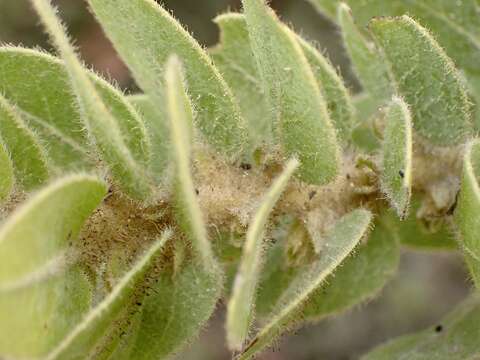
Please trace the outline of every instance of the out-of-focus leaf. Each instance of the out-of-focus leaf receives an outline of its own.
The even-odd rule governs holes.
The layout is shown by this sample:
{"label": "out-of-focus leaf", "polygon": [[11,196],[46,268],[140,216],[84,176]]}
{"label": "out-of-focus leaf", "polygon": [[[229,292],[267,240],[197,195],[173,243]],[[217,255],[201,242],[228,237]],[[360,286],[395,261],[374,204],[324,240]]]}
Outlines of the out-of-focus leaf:
{"label": "out-of-focus leaf", "polygon": [[295,322],[295,315],[302,311],[302,308],[324,281],[352,251],[368,230],[372,219],[372,214],[365,210],[359,209],[348,214],[338,221],[325,241],[320,258],[297,275],[280,299],[272,314],[268,317],[269,321],[259,332],[244,349],[238,359],[249,359],[270,345]]}
{"label": "out-of-focus leaf", "polygon": [[2,96],[0,94],[0,135],[11,157],[17,181],[27,190],[37,187],[46,181],[49,176],[49,166],[44,149],[33,132],[27,127],[21,115],[13,105]]}
{"label": "out-of-focus leaf", "polygon": [[461,190],[458,202],[458,206],[455,216],[456,223],[460,231],[461,245],[463,249],[467,263],[476,286],[480,288],[480,189],[479,185],[480,163],[480,143],[476,141],[470,145],[466,155],[465,153]]}
{"label": "out-of-focus leaf", "polygon": [[83,175],[74,175],[59,180],[36,194],[9,217],[0,230],[0,354],[7,357],[34,357],[43,355],[57,343],[81,318],[90,305],[91,291],[88,281],[78,266],[70,266],[74,261],[75,254],[73,244],[84,222],[106,194],[106,185],[95,177]]}
{"label": "out-of-focus leaf", "polygon": [[408,210],[411,196],[413,139],[412,138],[412,123],[409,108],[401,98],[394,97],[391,103],[386,110],[385,119],[386,124],[384,133],[383,146],[382,174],[381,178],[382,188],[391,204],[396,210],[399,217],[403,219],[408,215]]}
{"label": "out-of-focus leaf", "polygon": [[189,90],[198,113],[196,123],[208,142],[221,151],[232,157],[239,157],[247,139],[247,125],[239,113],[239,108],[229,88],[208,56],[198,43],[181,26],[169,13],[152,0],[89,0],[91,8],[119,53],[130,68],[138,84],[150,98],[158,111],[162,111],[160,107],[163,101],[164,94],[162,85],[164,65],[170,54],[176,53],[185,63],[186,78],[189,84]]}
{"label": "out-of-focus leaf", "polygon": [[323,184],[333,181],[338,174],[340,161],[340,153],[336,138],[335,130],[328,114],[326,103],[321,93],[312,70],[297,40],[296,35],[278,20],[272,9],[267,6],[264,0],[244,0],[243,5],[253,52],[257,61],[258,68],[270,107],[273,111],[274,133],[289,156],[297,156],[301,164],[298,174],[301,179],[307,182],[317,184]]}
{"label": "out-of-focus leaf", "polygon": [[363,360],[399,360],[403,359],[422,360],[453,360],[476,359],[479,357],[480,353],[478,346],[478,339],[480,336],[480,328],[478,324],[480,320],[480,299],[477,293],[462,303],[438,324],[428,329],[416,334],[406,335],[380,346],[361,358]]}
{"label": "out-of-focus leaf", "polygon": [[132,152],[127,146],[114,113],[109,109],[97,90],[92,80],[78,58],[74,50],[50,0],[31,0],[45,27],[62,57],[80,108],[81,117],[101,156],[109,168],[115,181],[119,184],[123,191],[134,198],[145,200],[151,193],[150,184],[144,170],[144,162],[136,160]]}
{"label": "out-of-focus leaf", "polygon": [[272,185],[254,216],[247,232],[241,261],[235,279],[231,296],[228,304],[227,319],[227,340],[230,348],[236,350],[240,350],[247,338],[254,317],[253,315],[257,286],[262,266],[263,249],[265,245],[263,244],[265,228],[270,214],[287,185],[290,178],[298,166],[298,161],[295,158],[286,164],[285,169]]}
{"label": "out-of-focus leaf", "polygon": [[410,106],[415,130],[425,138],[437,145],[444,146],[454,145],[464,141],[472,134],[471,107],[465,86],[457,70],[452,62],[428,32],[412,19],[407,16],[397,18],[378,18],[371,21],[370,28],[383,52],[389,64],[399,93]]}

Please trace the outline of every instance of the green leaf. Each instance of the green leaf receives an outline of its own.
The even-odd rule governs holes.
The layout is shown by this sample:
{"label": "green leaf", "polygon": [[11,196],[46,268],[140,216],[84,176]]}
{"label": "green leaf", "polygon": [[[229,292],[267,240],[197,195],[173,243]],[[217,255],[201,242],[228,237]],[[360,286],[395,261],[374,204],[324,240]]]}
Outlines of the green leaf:
{"label": "green leaf", "polygon": [[171,357],[176,354],[187,344],[193,341],[200,330],[211,316],[214,310],[220,294],[219,289],[222,285],[218,278],[214,277],[204,265],[194,260],[183,265],[180,271],[174,274],[170,272],[162,274],[150,290],[150,295],[146,297],[142,305],[141,322],[138,330],[132,339],[131,352],[130,358],[141,360],[153,360]]}
{"label": "green leaf", "polygon": [[9,357],[33,357],[43,355],[70,329],[78,322],[90,305],[91,291],[88,281],[78,266],[69,266],[75,259],[75,250],[70,245],[76,238],[84,222],[106,194],[107,190],[106,184],[95,177],[84,175],[73,175],[59,180],[37,193],[9,217],[0,230],[0,354]]}
{"label": "green leaf", "polygon": [[399,18],[379,18],[371,21],[370,28],[383,52],[389,64],[399,93],[411,107],[414,128],[421,135],[436,145],[447,146],[461,143],[471,134],[472,129],[469,98],[465,87],[453,63],[427,31],[406,15]]}
{"label": "green leaf", "polygon": [[170,134],[170,141],[172,145],[176,182],[175,196],[176,197],[178,223],[192,244],[193,258],[185,260],[179,267],[175,266],[173,271],[167,271],[159,277],[143,303],[139,328],[132,340],[133,344],[129,346],[136,359],[157,359],[172,355],[177,352],[196,335],[204,324],[210,317],[220,296],[223,286],[223,278],[222,273],[213,255],[194,190],[190,169],[190,155],[192,124],[192,113],[188,97],[185,91],[181,65],[176,57],[172,57],[166,66],[165,83],[165,108],[168,115]]}
{"label": "green leaf", "polygon": [[49,0],[31,0],[43,23],[64,61],[72,87],[77,99],[84,124],[97,147],[103,159],[108,166],[115,180],[129,196],[143,200],[151,193],[150,186],[146,177],[141,162],[137,162],[132,153],[127,147],[114,114],[108,108],[96,89],[91,79],[79,60],[52,5]]}
{"label": "green leaf", "polygon": [[394,360],[398,359],[427,360],[453,360],[476,359],[480,354],[478,346],[478,340],[480,336],[480,328],[478,324],[480,320],[480,297],[476,293],[461,304],[441,321],[439,324],[416,334],[412,334],[404,336],[380,346],[361,358],[364,360]]}
{"label": "green leaf", "polygon": [[329,315],[335,315],[376,296],[397,271],[400,259],[400,248],[397,234],[393,232],[391,226],[383,220],[376,221],[376,225],[368,240],[359,245],[354,255],[346,259],[342,265],[335,273],[325,280],[325,284],[313,293],[303,310],[303,319],[307,321],[317,321]]}
{"label": "green leaf", "polygon": [[338,7],[338,22],[341,28],[344,42],[356,74],[369,97],[373,103],[372,107],[377,108],[390,100],[393,94],[393,91],[387,66],[383,60],[381,55],[372,40],[370,39],[358,29],[352,17],[350,8],[342,2]]}
{"label": "green leaf", "polygon": [[219,16],[214,20],[220,29],[220,44],[209,51],[217,67],[228,84],[239,103],[241,111],[248,123],[249,133],[253,148],[266,145],[271,145],[272,139],[272,126],[269,115],[269,110],[256,65],[255,59],[251,48],[250,41],[245,19],[242,14],[234,13],[227,13]]}
{"label": "green leaf", "polygon": [[413,151],[412,130],[412,124],[409,107],[401,98],[394,97],[391,103],[386,110],[385,119],[386,124],[384,133],[383,148],[382,173],[381,182],[383,191],[401,219],[404,219],[408,214],[410,200],[412,189],[412,156]]}
{"label": "green leaf", "polygon": [[151,275],[151,272],[160,257],[165,244],[171,236],[171,232],[167,230],[149,249],[131,269],[125,274],[107,297],[92,310],[88,314],[59,344],[47,357],[48,360],[59,359],[84,359],[87,355],[94,356],[105,337],[111,336],[110,332],[114,332],[111,327],[121,327],[121,315],[125,316],[124,311],[144,297],[140,295],[142,287]]}
{"label": "green leaf", "polygon": [[[34,50],[15,47],[1,47],[0,52],[0,90],[9,101],[13,103],[24,118],[29,127],[33,129],[48,146],[46,150],[54,165],[65,170],[77,170],[91,167],[95,161],[89,145],[77,107],[75,97],[69,85],[68,74],[64,64],[58,59],[45,53]],[[90,71],[89,75],[102,99],[118,120],[120,128],[128,146],[139,161],[145,161],[148,157],[149,144],[146,140],[145,129],[138,115],[126,101],[120,92],[104,80]],[[31,76],[27,78],[26,74],[36,74]]]}
{"label": "green leaf", "polygon": [[297,38],[316,78],[317,82],[326,102],[329,114],[337,131],[338,136],[345,144],[351,139],[351,132],[354,125],[354,107],[349,93],[342,80],[331,63],[312,45],[299,36]]}
{"label": "green leaf", "polygon": [[39,142],[35,134],[26,125],[21,115],[14,106],[0,94],[0,135],[11,157],[14,169],[16,179],[25,189],[29,190],[37,187],[45,182],[49,177],[49,166],[44,148]]}
{"label": "green leaf", "polygon": [[151,144],[151,153],[149,166],[152,173],[156,178],[157,182],[165,181],[165,171],[167,167],[170,153],[169,140],[169,130],[167,125],[166,117],[163,111],[159,111],[160,105],[156,106],[147,95],[141,94],[133,95],[128,97],[129,102],[134,106],[142,117],[148,132]]}
{"label": "green leaf", "polygon": [[[219,150],[232,157],[238,157],[247,140],[247,129],[231,91],[208,56],[198,43],[191,37],[169,13],[152,0],[88,0],[91,8],[119,53],[130,68],[138,84],[156,105],[161,104],[164,96],[162,84],[164,65],[170,54],[175,53],[185,62],[186,77],[189,84],[189,90],[198,112],[196,122],[209,143]],[[136,24],[133,28],[132,23]]]}
{"label": "green leaf", "polygon": [[298,161],[295,158],[286,164],[285,169],[272,185],[254,216],[247,232],[242,256],[235,279],[231,296],[228,304],[227,319],[227,323],[226,327],[228,344],[231,349],[240,350],[248,336],[249,331],[253,319],[253,315],[257,286],[262,267],[262,261],[264,244],[263,244],[265,228],[270,214],[287,185],[290,178],[298,166]]}
{"label": "green leaf", "polygon": [[367,231],[370,225],[372,218],[372,214],[366,210],[360,209],[348,214],[338,221],[325,241],[324,247],[319,259],[298,275],[280,299],[275,309],[269,317],[270,321],[266,324],[249,344],[245,348],[239,359],[249,359],[262,350],[270,345],[295,321],[295,317],[303,308],[307,302],[324,281],[353,250]]}
{"label": "green leaf", "polygon": [[455,215],[456,224],[460,233],[461,243],[470,272],[476,286],[480,288],[480,219],[479,215],[480,207],[480,189],[479,185],[480,163],[480,143],[476,141],[469,146],[464,158],[462,182],[458,205]]}
{"label": "green leaf", "polygon": [[333,181],[339,172],[340,153],[336,139],[335,131],[328,114],[326,103],[321,93],[312,70],[297,40],[296,35],[280,22],[271,9],[267,7],[264,0],[244,0],[243,4],[252,47],[270,107],[273,109],[274,128],[275,134],[289,156],[297,156],[301,164],[298,174],[301,179],[307,182],[317,184],[323,184]]}
{"label": "green leaf", "polygon": [[1,173],[0,182],[0,203],[8,199],[13,189],[15,181],[13,164],[7,149],[3,144],[0,139],[0,175]]}

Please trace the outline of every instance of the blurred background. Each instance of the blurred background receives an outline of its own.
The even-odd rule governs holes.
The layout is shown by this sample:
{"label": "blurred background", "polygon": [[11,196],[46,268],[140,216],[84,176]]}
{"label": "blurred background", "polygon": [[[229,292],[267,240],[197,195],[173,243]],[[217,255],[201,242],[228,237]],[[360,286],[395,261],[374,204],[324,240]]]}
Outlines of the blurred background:
{"label": "blurred background", "polygon": [[[443,315],[450,310],[467,295],[469,286],[466,273],[460,257],[455,254],[438,252],[432,254],[404,251],[399,272],[395,278],[383,291],[377,299],[338,316],[304,328],[287,337],[273,350],[262,355],[260,360],[344,360],[357,359],[366,351],[389,338],[429,327],[435,327]],[[84,0],[56,0],[58,5],[73,37],[86,63],[108,78],[116,81],[123,88],[130,92],[138,91],[127,69],[122,63],[87,9]],[[335,26],[303,0],[272,0],[271,4],[285,21],[306,37],[317,42],[340,71],[354,93],[359,86],[349,71],[349,64],[341,44],[339,34]],[[240,0],[166,0],[162,3],[183,23],[203,46],[212,46],[219,40],[216,25],[210,20],[219,13],[240,8]],[[0,0],[0,42],[51,49],[27,0]],[[213,319],[197,341],[179,358],[189,360],[222,360],[231,358],[225,347],[223,326],[224,320],[224,309],[221,305]]]}

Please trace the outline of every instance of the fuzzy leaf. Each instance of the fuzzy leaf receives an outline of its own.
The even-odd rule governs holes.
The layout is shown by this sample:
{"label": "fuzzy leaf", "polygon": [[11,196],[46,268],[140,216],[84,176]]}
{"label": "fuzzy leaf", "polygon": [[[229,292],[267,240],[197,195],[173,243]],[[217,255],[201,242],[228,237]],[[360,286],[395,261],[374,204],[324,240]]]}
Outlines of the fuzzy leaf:
{"label": "fuzzy leaf", "polygon": [[0,230],[0,354],[7,356],[22,357],[31,357],[43,355],[77,322],[90,304],[90,287],[86,278],[77,266],[69,267],[75,254],[70,247],[71,242],[75,240],[84,222],[106,194],[106,185],[95,177],[83,175],[74,175],[59,180],[36,194],[9,217]]}
{"label": "fuzzy leaf", "polygon": [[164,112],[159,110],[150,99],[147,95],[141,94],[133,95],[128,97],[129,102],[135,107],[142,117],[146,127],[148,130],[148,134],[151,141],[151,147],[150,170],[156,177],[158,182],[161,182],[165,180],[165,170],[169,161],[170,150],[168,138],[169,138],[169,131],[168,126]]}
{"label": "fuzzy leaf", "polygon": [[13,165],[9,154],[6,148],[0,140],[0,199],[0,203],[5,201],[10,195],[13,189],[15,181]]}
{"label": "fuzzy leaf", "polygon": [[[169,13],[152,0],[89,0],[92,10],[123,59],[127,63],[139,85],[158,107],[163,101],[162,83],[164,65],[169,55],[176,53],[185,63],[186,77],[189,84],[189,90],[198,112],[196,122],[209,143],[219,150],[233,157],[238,157],[247,140],[246,127],[231,91],[214,66],[211,60],[201,47],[173,18]],[[133,28],[132,23],[136,24]]]}
{"label": "fuzzy leaf", "polygon": [[391,103],[386,110],[385,120],[386,124],[384,133],[383,148],[382,173],[381,181],[383,190],[387,196],[390,202],[397,212],[400,218],[403,219],[408,215],[408,211],[411,194],[413,141],[412,140],[412,123],[409,108],[401,98],[394,97]]}
{"label": "fuzzy leaf", "polygon": [[264,0],[244,0],[243,4],[252,47],[270,107],[273,108],[274,130],[286,152],[290,156],[297,156],[301,164],[298,174],[301,179],[307,182],[317,184],[323,184],[333,181],[339,172],[340,153],[336,138],[335,131],[328,114],[326,103],[322,96],[312,70],[297,40],[296,35],[280,22]]}
{"label": "fuzzy leaf", "polygon": [[242,257],[235,280],[231,296],[228,304],[227,319],[227,339],[230,348],[237,350],[241,349],[248,336],[249,331],[253,318],[253,314],[257,287],[262,265],[264,232],[270,214],[287,185],[290,178],[298,166],[298,161],[294,159],[287,163],[283,172],[275,181],[272,185],[254,216],[247,232]]}
{"label": "fuzzy leaf", "polygon": [[79,60],[52,5],[49,0],[31,0],[52,40],[61,55],[70,78],[71,84],[77,99],[84,124],[92,137],[103,159],[108,166],[115,180],[129,196],[143,200],[150,194],[151,190],[147,179],[140,163],[136,161],[131,152],[126,145],[116,118],[108,108],[96,89],[91,79]]}
{"label": "fuzzy leaf", "polygon": [[22,116],[14,106],[0,94],[0,135],[11,157],[14,169],[16,179],[25,189],[29,190],[37,187],[46,181],[49,176],[49,166],[44,148],[39,142],[35,134],[27,127]]}
{"label": "fuzzy leaf", "polygon": [[[477,61],[480,56],[480,18],[478,14],[478,4],[473,0],[464,0],[460,3],[449,0],[426,0],[422,1],[410,0],[370,0],[366,1],[348,0],[346,1],[353,10],[355,16],[361,27],[366,25],[371,18],[381,16],[399,16],[405,14],[410,14],[433,33],[440,44],[459,67],[465,70],[470,87],[475,96],[476,103],[480,104],[480,76],[478,69]],[[334,18],[335,12],[330,11],[339,4],[340,0],[309,0],[320,9],[328,13]],[[480,112],[477,111],[476,124],[477,131],[480,127]]]}
{"label": "fuzzy leaf", "polygon": [[171,356],[178,352],[184,345],[192,340],[210,317],[220,296],[223,285],[223,275],[213,255],[195,193],[190,168],[192,132],[192,110],[184,85],[184,79],[181,65],[177,57],[171,57],[166,65],[165,82],[165,110],[168,117],[175,176],[175,195],[178,223],[192,244],[193,258],[185,259],[179,268],[169,269],[156,280],[143,302],[137,330],[132,335],[125,346],[131,353],[123,354],[125,358],[134,358],[140,360],[152,360]]}
{"label": "fuzzy leaf", "polygon": [[348,53],[352,62],[355,72],[365,90],[368,94],[369,98],[373,100],[373,107],[375,108],[389,101],[393,95],[393,91],[387,67],[373,41],[360,31],[356,25],[352,17],[350,8],[343,3],[338,6],[338,23],[341,28],[344,42]]}
{"label": "fuzzy leaf", "polygon": [[313,293],[304,309],[302,318],[308,321],[317,321],[326,316],[337,314],[376,296],[397,271],[400,259],[400,250],[398,236],[391,230],[391,226],[383,221],[377,221],[374,229],[368,240],[360,244],[354,255],[346,259],[342,265],[330,278],[326,279],[325,284]]}
{"label": "fuzzy leaf", "polygon": [[272,344],[295,320],[295,316],[300,312],[307,301],[322,284],[326,277],[332,273],[337,267],[353,250],[358,243],[368,230],[372,217],[371,213],[365,210],[358,209],[352,212],[340,219],[326,239],[323,251],[320,255],[320,259],[311,265],[303,272],[301,272],[282,296],[276,308],[269,317],[270,321],[266,324],[244,350],[239,359],[249,359],[262,350]]}
{"label": "fuzzy leaf", "polygon": [[328,111],[335,127],[339,138],[346,144],[351,138],[351,132],[354,125],[354,107],[349,93],[342,80],[331,63],[312,45],[299,36],[297,38],[316,78],[319,87],[326,101]]}
{"label": "fuzzy leaf", "polygon": [[253,143],[253,147],[261,146],[265,143],[270,144],[272,141],[272,128],[269,115],[269,111],[256,65],[255,59],[251,48],[249,36],[244,16],[237,13],[227,13],[219,16],[214,20],[220,28],[221,33],[219,45],[211,50],[210,53],[217,67],[229,85],[239,103],[241,111],[248,123],[250,138]]}
{"label": "fuzzy leaf", "polygon": [[[47,153],[57,167],[68,170],[76,170],[91,167],[94,160],[95,155],[89,152],[90,147],[75,103],[76,101],[69,85],[68,73],[63,64],[59,59],[39,51],[15,47],[2,47],[0,51],[0,90],[9,101],[13,103],[22,114],[28,125],[48,144]],[[89,71],[89,75],[102,99],[118,120],[120,128],[128,146],[137,159],[144,162],[147,160],[149,147],[142,122],[134,110],[125,100],[121,93],[105,81]]]}
{"label": "fuzzy leaf", "polygon": [[141,315],[141,322],[138,330],[131,340],[134,344],[129,346],[132,354],[126,359],[147,360],[153,360],[167,358],[179,352],[184,346],[192,341],[211,316],[219,299],[222,280],[212,274],[209,269],[198,261],[194,260],[183,265],[181,270],[174,274],[167,272],[160,277],[150,290],[150,295],[146,297],[143,303]]}
{"label": "fuzzy leaf", "polygon": [[476,293],[461,304],[447,316],[436,326],[418,333],[404,336],[380,346],[360,359],[365,360],[398,360],[402,359],[423,360],[454,360],[475,359],[479,357],[480,353],[478,346],[478,340],[480,336],[480,328],[478,324],[480,321],[480,298]]}
{"label": "fuzzy leaf", "polygon": [[153,244],[150,248],[130,270],[125,274],[107,297],[92,310],[88,314],[62,341],[47,357],[48,360],[59,359],[66,359],[70,360],[79,359],[84,359],[89,353],[91,357],[99,350],[95,348],[100,345],[103,338],[111,336],[111,327],[117,321],[121,325],[121,316],[126,309],[140,299],[142,299],[138,293],[144,285],[146,281],[162,252],[164,245],[171,236],[171,232],[167,231],[162,237]]}
{"label": "fuzzy leaf", "polygon": [[479,185],[480,165],[480,143],[475,140],[469,147],[464,159],[462,183],[461,190],[455,217],[456,223],[460,231],[461,244],[465,254],[466,261],[469,267],[472,277],[477,288],[480,287],[480,239],[479,235],[480,229],[480,189]]}
{"label": "fuzzy leaf", "polygon": [[469,98],[464,85],[453,63],[427,31],[406,15],[399,18],[379,18],[371,21],[370,28],[390,65],[392,74],[395,80],[397,89],[399,93],[411,107],[414,128],[425,138],[437,145],[445,146],[459,144],[471,135],[472,129]]}

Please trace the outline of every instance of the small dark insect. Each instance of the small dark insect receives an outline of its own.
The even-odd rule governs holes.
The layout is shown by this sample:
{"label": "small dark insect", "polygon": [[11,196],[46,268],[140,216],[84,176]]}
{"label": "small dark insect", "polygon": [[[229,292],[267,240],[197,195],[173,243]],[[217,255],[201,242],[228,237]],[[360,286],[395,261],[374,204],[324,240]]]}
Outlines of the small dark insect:
{"label": "small dark insect", "polygon": [[136,302],[137,307],[138,306],[141,306],[143,304],[140,302]]}
{"label": "small dark insect", "polygon": [[198,189],[195,189],[195,190],[196,195],[200,195],[198,194],[200,193]]}
{"label": "small dark insect", "polygon": [[318,193],[314,190],[310,192],[309,195],[309,200],[310,200],[314,199],[312,198]]}
{"label": "small dark insect", "polygon": [[251,170],[252,166],[251,164],[247,163],[241,163],[240,166],[241,169],[246,170]]}
{"label": "small dark insect", "polygon": [[435,328],[435,332],[439,333],[443,331],[443,326],[441,325],[437,325]]}
{"label": "small dark insect", "polygon": [[405,175],[403,171],[401,170],[399,170],[399,176],[403,179]]}

